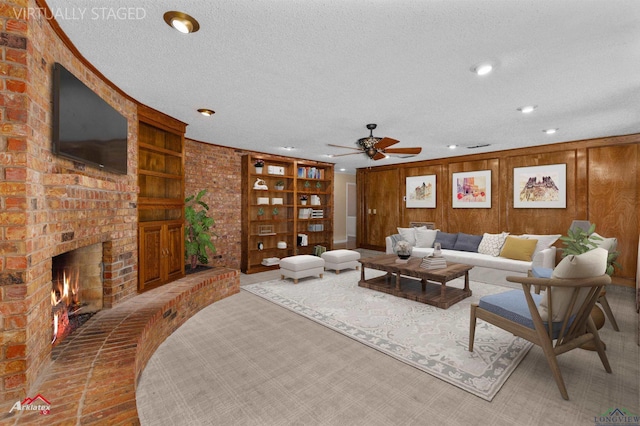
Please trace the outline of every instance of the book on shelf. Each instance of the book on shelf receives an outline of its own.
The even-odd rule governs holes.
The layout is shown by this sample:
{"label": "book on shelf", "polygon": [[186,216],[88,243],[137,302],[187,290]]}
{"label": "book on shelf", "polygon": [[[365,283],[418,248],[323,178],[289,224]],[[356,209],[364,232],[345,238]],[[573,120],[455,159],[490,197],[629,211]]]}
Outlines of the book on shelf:
{"label": "book on shelf", "polygon": [[310,217],[313,218],[323,218],[324,216],[324,211],[321,209],[309,209],[311,210]]}
{"label": "book on shelf", "polygon": [[420,267],[426,269],[443,269],[447,267],[446,261],[443,257],[425,256],[422,260]]}
{"label": "book on shelf", "polygon": [[298,167],[298,171],[297,176],[298,178],[319,179],[324,179],[325,175],[325,170],[314,167],[304,167],[300,166],[302,167]]}
{"label": "book on shelf", "polygon": [[311,218],[312,212],[313,209],[309,208],[302,208],[298,210],[299,214],[299,219],[307,219]]}

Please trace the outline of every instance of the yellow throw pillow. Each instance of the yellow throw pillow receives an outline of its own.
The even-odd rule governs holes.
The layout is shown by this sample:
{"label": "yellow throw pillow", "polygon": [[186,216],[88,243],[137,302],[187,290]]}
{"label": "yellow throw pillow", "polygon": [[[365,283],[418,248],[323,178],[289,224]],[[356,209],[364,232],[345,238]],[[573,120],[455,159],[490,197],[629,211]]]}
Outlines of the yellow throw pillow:
{"label": "yellow throw pillow", "polygon": [[538,240],[534,239],[525,239],[512,236],[507,236],[507,237],[499,256],[515,260],[530,261],[532,260],[532,256],[535,250]]}

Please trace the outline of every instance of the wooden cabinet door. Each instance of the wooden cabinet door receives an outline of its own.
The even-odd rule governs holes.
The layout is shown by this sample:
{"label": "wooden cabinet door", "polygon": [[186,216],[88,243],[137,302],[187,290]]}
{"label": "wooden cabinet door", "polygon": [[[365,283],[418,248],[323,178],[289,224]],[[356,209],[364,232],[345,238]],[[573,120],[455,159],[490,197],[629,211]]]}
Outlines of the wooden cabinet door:
{"label": "wooden cabinet door", "polygon": [[139,227],[139,250],[140,254],[139,265],[139,290],[143,291],[180,278],[184,276],[184,223],[171,223],[168,224],[143,225]]}
{"label": "wooden cabinet door", "polygon": [[361,239],[366,247],[380,249],[384,250],[386,236],[397,232],[399,213],[399,197],[401,196],[398,192],[400,187],[399,182],[399,172],[395,169],[375,171],[372,170],[367,173],[367,182],[362,200],[364,204],[364,234]]}
{"label": "wooden cabinet door", "polygon": [[184,263],[184,225],[181,223],[165,225],[165,230],[166,244],[163,245],[166,247],[166,260],[163,262],[167,268],[166,275],[167,282],[183,277]]}
{"label": "wooden cabinet door", "polygon": [[163,265],[162,225],[150,225],[146,226],[140,226],[139,233],[139,289],[141,291],[154,286],[160,285],[163,281],[163,271],[162,263]]}

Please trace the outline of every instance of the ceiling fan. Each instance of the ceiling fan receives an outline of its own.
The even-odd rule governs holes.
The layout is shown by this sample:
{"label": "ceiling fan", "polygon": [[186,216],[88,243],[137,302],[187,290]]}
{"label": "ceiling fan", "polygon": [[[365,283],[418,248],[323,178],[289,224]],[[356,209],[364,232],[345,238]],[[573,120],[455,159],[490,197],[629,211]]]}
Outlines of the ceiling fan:
{"label": "ceiling fan", "polygon": [[399,141],[388,137],[381,138],[373,136],[373,130],[378,126],[375,124],[367,124],[366,128],[370,130],[370,136],[362,138],[357,141],[358,148],[329,144],[327,145],[334,147],[356,150],[357,152],[333,155],[335,157],[364,153],[372,160],[379,160],[387,157],[388,154],[393,154],[416,155],[420,153],[422,149],[421,147],[403,148],[388,148],[400,142]]}

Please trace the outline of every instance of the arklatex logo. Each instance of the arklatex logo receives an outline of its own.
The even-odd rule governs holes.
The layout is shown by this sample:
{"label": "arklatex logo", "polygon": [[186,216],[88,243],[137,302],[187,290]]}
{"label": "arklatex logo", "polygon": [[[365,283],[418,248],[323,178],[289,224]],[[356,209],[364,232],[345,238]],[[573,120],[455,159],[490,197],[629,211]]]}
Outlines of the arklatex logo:
{"label": "arklatex logo", "polygon": [[50,414],[50,409],[51,405],[49,401],[41,395],[39,394],[32,398],[25,398],[22,402],[18,401],[14,404],[10,411],[11,414],[14,410],[19,411],[40,411],[40,414],[45,415]]}

